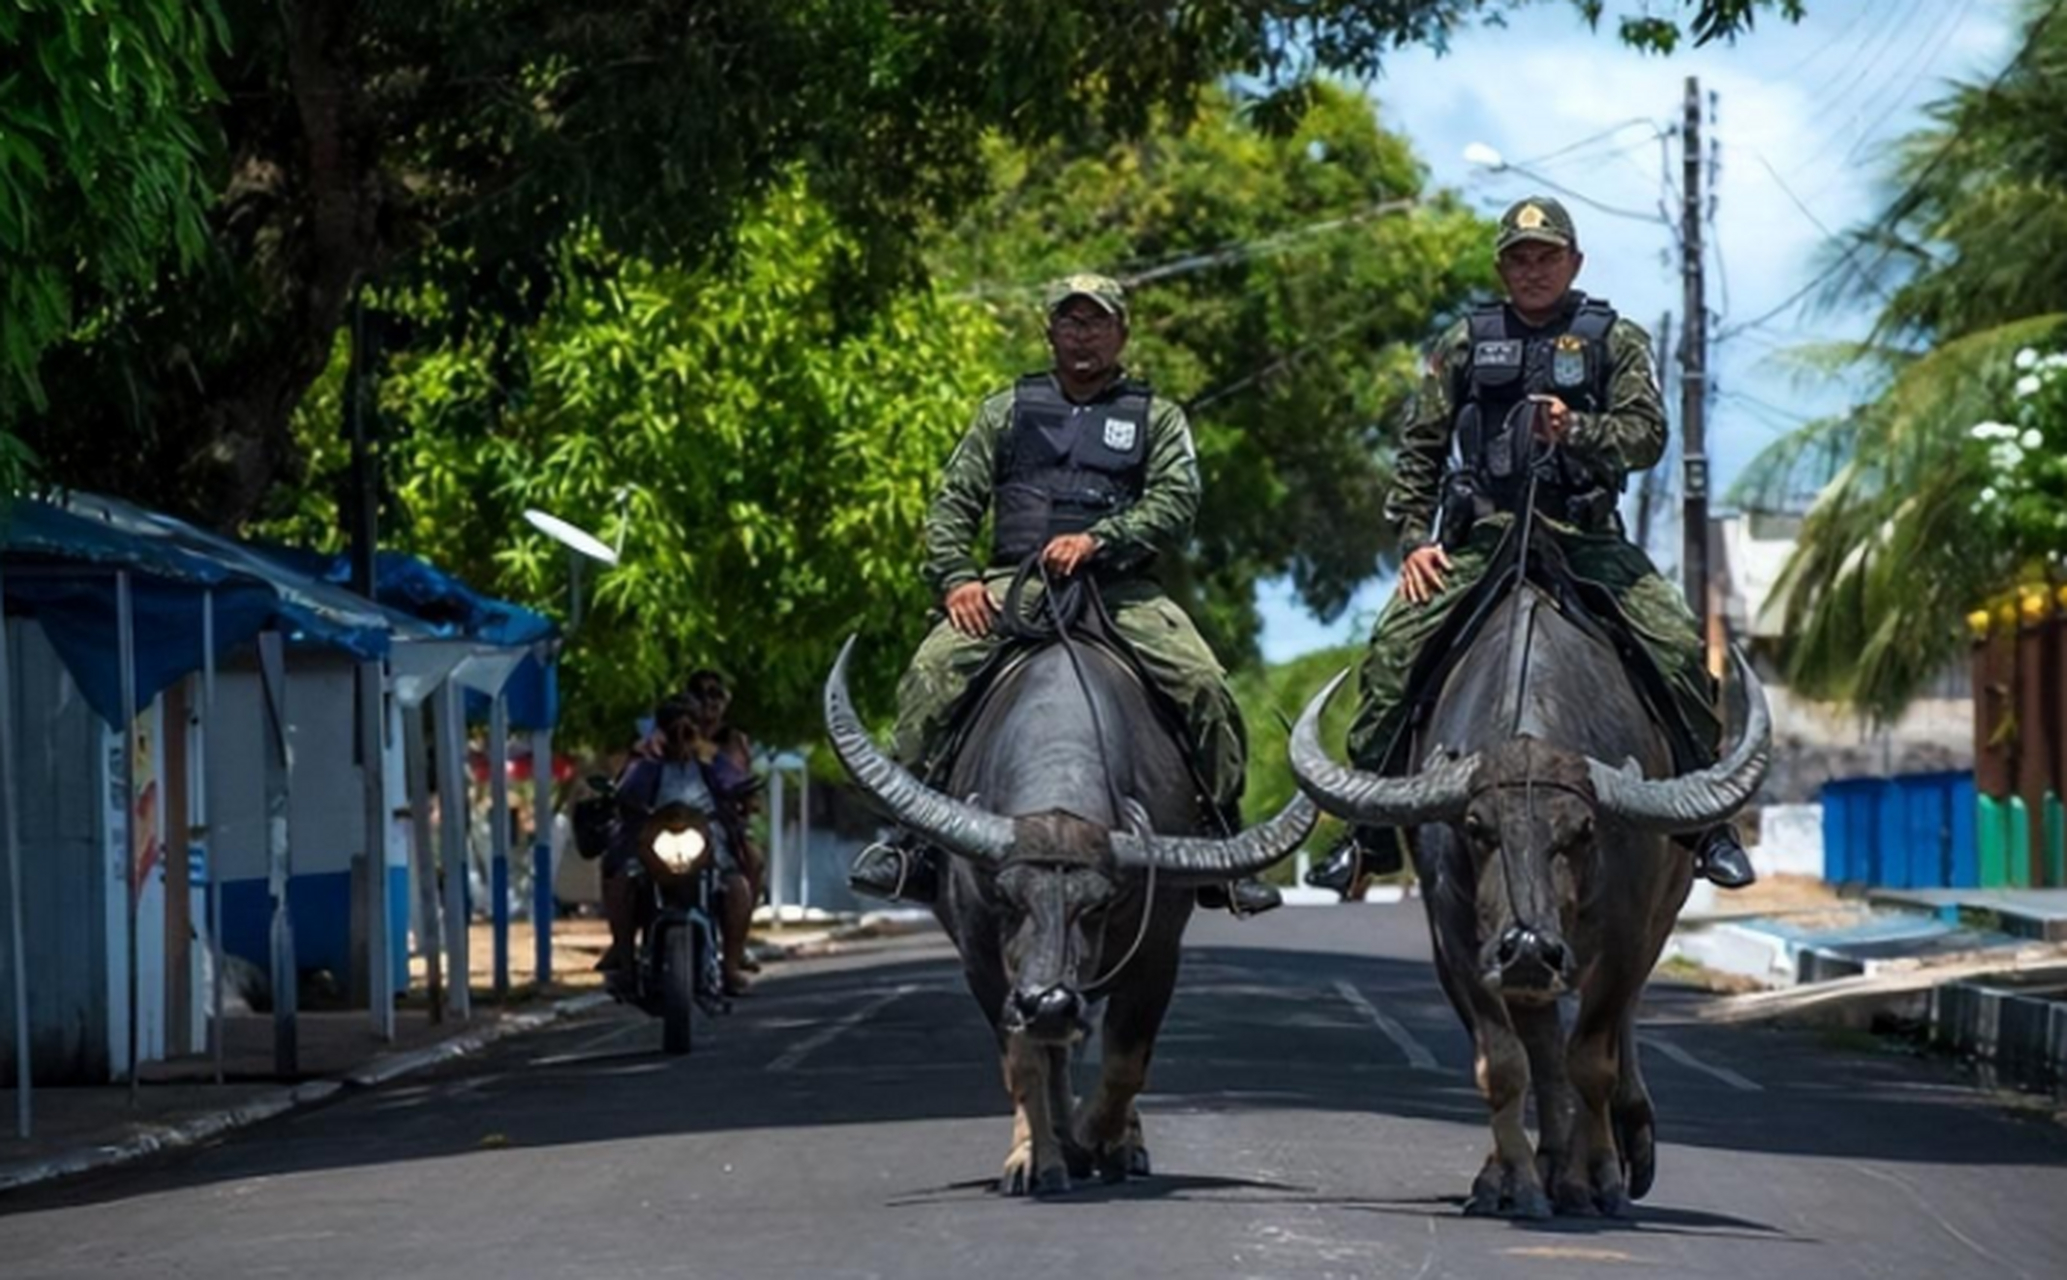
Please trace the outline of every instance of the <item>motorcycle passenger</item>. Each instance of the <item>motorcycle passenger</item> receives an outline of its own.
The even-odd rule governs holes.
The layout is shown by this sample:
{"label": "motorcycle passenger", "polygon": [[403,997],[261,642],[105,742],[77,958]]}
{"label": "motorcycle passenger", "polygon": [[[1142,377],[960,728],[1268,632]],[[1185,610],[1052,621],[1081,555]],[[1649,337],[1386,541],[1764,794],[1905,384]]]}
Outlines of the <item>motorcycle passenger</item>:
{"label": "motorcycle passenger", "polygon": [[637,842],[644,824],[637,807],[650,811],[678,802],[711,815],[711,850],[719,873],[718,913],[721,923],[723,984],[727,995],[745,995],[748,983],[741,965],[752,906],[751,890],[736,853],[743,841],[743,808],[757,783],[699,731],[697,709],[686,699],[670,697],[655,712],[658,754],[635,758],[617,781],[618,793],[630,802],[620,815],[612,842],[602,861],[603,900],[612,935],[612,946],[599,966],[613,991],[630,988],[645,902],[631,873],[638,860]]}

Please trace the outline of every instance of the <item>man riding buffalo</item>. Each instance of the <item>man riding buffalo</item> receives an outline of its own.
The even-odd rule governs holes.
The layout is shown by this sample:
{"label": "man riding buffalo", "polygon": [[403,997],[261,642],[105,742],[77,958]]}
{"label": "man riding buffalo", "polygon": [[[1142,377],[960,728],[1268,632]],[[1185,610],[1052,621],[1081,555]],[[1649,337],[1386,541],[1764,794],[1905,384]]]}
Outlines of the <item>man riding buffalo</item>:
{"label": "man riding buffalo", "polygon": [[[1104,275],[1074,274],[1048,287],[1045,302],[1052,366],[988,397],[950,460],[927,517],[925,576],[940,603],[941,618],[920,646],[899,686],[894,752],[923,779],[937,774],[964,689],[997,648],[1002,594],[1018,566],[1037,555],[1043,572],[1056,581],[1087,571],[1095,581],[1115,631],[1183,720],[1191,770],[1223,833],[1238,829],[1246,750],[1244,727],[1221,666],[1184,612],[1163,594],[1150,572],[1158,550],[1187,536],[1199,504],[1200,480],[1189,427],[1181,407],[1124,371],[1119,359],[1128,339],[1128,306],[1122,285]],[[854,889],[873,896],[930,900],[938,870],[922,852],[902,840],[864,849],[849,874]],[[1202,888],[1201,900],[1249,915],[1280,905],[1278,892],[1257,880]],[[979,559],[979,530],[988,511],[993,527],[988,562]]]}
{"label": "man riding buffalo", "polygon": [[[1483,576],[1530,480],[1529,450],[1548,447],[1556,456],[1535,484],[1537,516],[1553,530],[1574,575],[1608,591],[1670,689],[1678,723],[1670,726],[1683,768],[1714,761],[1723,729],[1714,709],[1703,636],[1679,592],[1626,537],[1616,507],[1629,473],[1657,465],[1666,444],[1666,425],[1647,335],[1604,302],[1571,287],[1584,261],[1570,214],[1554,199],[1534,195],[1511,206],[1500,220],[1495,249],[1506,301],[1479,308],[1451,328],[1437,344],[1402,438],[1388,509],[1406,549],[1398,589],[1377,621],[1360,673],[1361,704],[1349,734],[1350,759],[1362,769],[1381,772],[1394,765],[1408,711],[1408,681],[1424,649]],[[1360,874],[1400,868],[1401,840],[1395,831],[1362,826],[1309,879],[1344,893]],[[1701,875],[1727,889],[1750,885],[1756,875],[1732,827],[1725,822],[1683,837]]]}

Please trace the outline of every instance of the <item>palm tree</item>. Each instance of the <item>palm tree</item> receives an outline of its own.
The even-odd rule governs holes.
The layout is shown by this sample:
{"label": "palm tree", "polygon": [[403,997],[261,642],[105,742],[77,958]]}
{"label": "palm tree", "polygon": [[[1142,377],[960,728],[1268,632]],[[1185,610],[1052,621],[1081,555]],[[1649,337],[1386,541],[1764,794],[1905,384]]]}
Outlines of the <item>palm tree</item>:
{"label": "palm tree", "polygon": [[1838,418],[1812,423],[1761,453],[1738,483],[1734,497],[1752,507],[1781,505],[1819,461],[1843,458],[1806,515],[1798,546],[1778,585],[1786,601],[1789,679],[1804,694],[1843,702],[1876,719],[1892,719],[1960,652],[1963,616],[2025,575],[2053,568],[1994,514],[1990,450],[1971,433],[1975,425],[2012,411],[2016,353],[2027,347],[2056,348],[2067,319],[2067,110],[2067,0],[2028,3],[2021,50],[1992,82],[1959,84],[1929,109],[1933,122],[1903,140],[1889,176],[1895,192],[1875,219],[1846,233],[1831,249],[1824,303],[1871,301],[1879,305],[1876,323],[1862,343],[1799,353],[1811,371],[1838,362],[1869,373],[1873,399]]}

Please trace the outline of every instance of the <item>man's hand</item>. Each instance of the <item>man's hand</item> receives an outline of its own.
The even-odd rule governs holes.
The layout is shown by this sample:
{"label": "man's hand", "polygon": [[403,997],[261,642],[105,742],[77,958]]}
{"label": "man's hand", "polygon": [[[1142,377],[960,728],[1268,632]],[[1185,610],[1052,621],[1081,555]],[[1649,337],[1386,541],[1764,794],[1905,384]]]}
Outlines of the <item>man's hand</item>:
{"label": "man's hand", "polygon": [[1444,571],[1451,569],[1451,561],[1439,543],[1430,543],[1411,552],[1403,563],[1401,575],[1401,589],[1410,603],[1418,605],[1431,598],[1445,586]]}
{"label": "man's hand", "polygon": [[944,604],[950,623],[959,632],[972,638],[980,638],[990,634],[999,609],[998,603],[982,581],[970,581],[948,592]]}
{"label": "man's hand", "polygon": [[1539,407],[1534,416],[1534,434],[1538,440],[1553,444],[1561,443],[1572,427],[1572,413],[1568,406],[1557,395],[1539,394],[1529,397]]}
{"label": "man's hand", "polygon": [[1058,536],[1047,543],[1042,553],[1043,562],[1051,573],[1067,576],[1091,558],[1100,546],[1096,536],[1085,533]]}

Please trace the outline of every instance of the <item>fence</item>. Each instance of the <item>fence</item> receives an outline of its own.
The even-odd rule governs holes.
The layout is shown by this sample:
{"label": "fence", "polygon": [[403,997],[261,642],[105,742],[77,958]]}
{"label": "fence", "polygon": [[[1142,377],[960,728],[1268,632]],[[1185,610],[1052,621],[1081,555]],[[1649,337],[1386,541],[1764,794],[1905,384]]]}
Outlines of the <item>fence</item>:
{"label": "fence", "polygon": [[2060,797],[2067,792],[2067,635],[2067,587],[2030,586],[1989,610],[1971,615],[1979,872],[1984,885],[2067,887],[2067,820]]}

